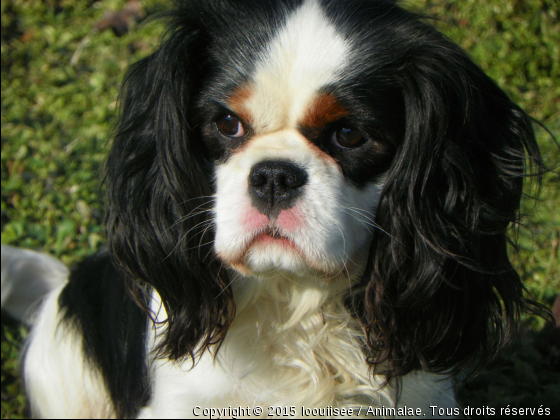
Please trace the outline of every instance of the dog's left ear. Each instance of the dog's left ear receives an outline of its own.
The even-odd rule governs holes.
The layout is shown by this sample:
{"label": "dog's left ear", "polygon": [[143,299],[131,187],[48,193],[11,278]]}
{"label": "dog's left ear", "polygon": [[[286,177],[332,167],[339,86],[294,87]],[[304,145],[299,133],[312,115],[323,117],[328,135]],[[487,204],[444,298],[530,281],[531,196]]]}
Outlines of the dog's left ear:
{"label": "dog's left ear", "polygon": [[365,300],[366,319],[371,365],[384,367],[388,378],[403,375],[415,368],[436,372],[453,372],[471,362],[494,355],[513,335],[521,313],[534,305],[523,297],[524,288],[508,257],[508,231],[517,220],[523,185],[530,167],[541,168],[541,160],[530,118],[456,45],[428,25],[414,21],[416,35],[399,46],[404,64],[395,70],[396,81],[402,93],[406,119],[405,136],[386,178],[376,217],[380,230],[374,236],[365,281],[368,285]]}

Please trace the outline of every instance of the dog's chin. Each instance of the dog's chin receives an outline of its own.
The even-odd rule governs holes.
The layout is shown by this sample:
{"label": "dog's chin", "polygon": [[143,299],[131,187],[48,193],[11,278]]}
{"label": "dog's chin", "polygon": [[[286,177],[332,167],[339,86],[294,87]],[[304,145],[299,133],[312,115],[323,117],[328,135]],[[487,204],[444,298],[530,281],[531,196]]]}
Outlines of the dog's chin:
{"label": "dog's chin", "polygon": [[298,276],[308,275],[311,269],[310,264],[303,253],[291,239],[281,236],[271,236],[267,233],[257,237],[249,249],[244,260],[246,266],[254,273],[262,277],[274,276],[280,273],[289,273]]}
{"label": "dog's chin", "polygon": [[309,259],[290,238],[279,236],[272,236],[268,234],[264,234],[255,238],[244,253],[242,257],[233,262],[229,262],[230,266],[243,275],[247,276],[249,275],[264,278],[276,277],[280,275],[302,277],[311,275],[318,276],[325,276],[325,269]]}

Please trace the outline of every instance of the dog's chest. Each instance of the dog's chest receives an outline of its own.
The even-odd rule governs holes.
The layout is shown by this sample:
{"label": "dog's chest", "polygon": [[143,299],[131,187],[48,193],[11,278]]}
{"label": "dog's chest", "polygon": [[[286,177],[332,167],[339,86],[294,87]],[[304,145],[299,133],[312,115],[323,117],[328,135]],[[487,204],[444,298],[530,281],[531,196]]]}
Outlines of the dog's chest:
{"label": "dog's chest", "polygon": [[194,368],[187,362],[182,365],[159,362],[155,365],[155,385],[151,408],[168,410],[172,407],[175,414],[192,415],[195,408],[262,407],[296,407],[297,413],[301,414],[302,407],[354,407],[362,405],[391,405],[393,400],[391,390],[373,382],[362,349],[363,337],[361,331],[340,304],[331,303],[309,313],[300,314],[296,319],[292,316],[284,316],[282,308],[264,301],[238,313],[216,358],[210,353],[205,353]]}

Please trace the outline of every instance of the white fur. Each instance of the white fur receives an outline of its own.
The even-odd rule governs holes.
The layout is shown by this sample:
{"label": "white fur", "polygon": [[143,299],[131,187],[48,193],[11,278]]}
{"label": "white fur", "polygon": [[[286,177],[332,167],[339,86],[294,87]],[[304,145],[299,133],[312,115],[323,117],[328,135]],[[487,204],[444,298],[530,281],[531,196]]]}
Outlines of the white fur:
{"label": "white fur", "polygon": [[[234,289],[236,302],[240,303],[236,317],[219,352],[205,353],[193,369],[191,362],[173,363],[163,360],[153,360],[154,392],[150,405],[142,410],[140,418],[179,418],[192,417],[196,407],[222,409],[230,407],[264,407],[266,414],[267,407],[295,407],[299,419],[303,408],[335,407],[362,408],[363,417],[368,407],[395,407],[396,395],[393,386],[381,387],[384,377],[377,375],[372,376],[367,366],[362,348],[364,338],[362,330],[344,308],[341,294],[332,295],[325,289],[301,287],[280,276],[264,288],[261,281],[249,277],[237,278]],[[426,418],[432,418],[429,406],[455,407],[451,381],[433,374],[419,372],[407,375],[402,381],[403,390],[399,407],[421,408]],[[161,308],[158,296],[154,295],[153,310],[159,312],[158,321],[165,320],[166,315]],[[149,346],[154,347],[164,330],[153,328]]]}
{"label": "white fur", "polygon": [[[322,273],[321,277],[334,278],[341,276],[346,279],[360,273],[364,267],[359,263],[365,261],[365,253],[369,251],[367,244],[371,236],[371,222],[382,186],[373,184],[360,191],[346,181],[338,166],[331,160],[321,158],[311,148],[301,134],[294,130],[283,130],[253,140],[243,152],[236,154],[217,169],[217,191],[214,210],[216,228],[215,249],[223,260],[229,263],[236,262],[242,253],[249,252],[243,263],[254,273],[264,273],[281,269],[301,277]],[[309,178],[301,197],[293,207],[301,214],[301,225],[297,230],[281,232],[296,245],[298,252],[291,252],[279,247],[257,245],[247,250],[256,230],[245,228],[243,221],[251,211],[247,180],[252,167],[257,163],[267,159],[288,160],[299,165],[307,171]],[[315,267],[314,273],[310,273],[309,266]]]}
{"label": "white fur", "polygon": [[93,368],[85,358],[83,350],[81,335],[71,326],[61,320],[58,303],[58,299],[63,286],[51,292],[46,298],[28,341],[23,369],[25,383],[30,405],[33,413],[40,418],[114,418],[114,412],[100,372]]}
{"label": "white fur", "polygon": [[289,17],[283,27],[270,43],[253,76],[251,86],[254,92],[246,105],[254,119],[252,123],[254,129],[260,133],[272,132],[287,127],[294,127],[303,115],[309,103],[320,88],[337,81],[350,52],[350,46],[337,31],[335,27],[327,18],[317,0],[308,0]]}

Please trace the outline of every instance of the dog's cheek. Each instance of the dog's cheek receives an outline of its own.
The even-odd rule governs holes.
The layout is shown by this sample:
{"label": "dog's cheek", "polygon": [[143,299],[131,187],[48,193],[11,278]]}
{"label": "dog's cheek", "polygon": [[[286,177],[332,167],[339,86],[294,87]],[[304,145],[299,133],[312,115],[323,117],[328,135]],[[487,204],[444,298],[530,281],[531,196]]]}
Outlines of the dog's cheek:
{"label": "dog's cheek", "polygon": [[247,180],[238,172],[233,169],[231,163],[225,163],[216,165],[216,195],[214,205],[214,218],[216,235],[214,247],[218,255],[225,259],[229,259],[236,248],[240,248],[240,241],[242,238],[242,226],[240,222],[246,209],[251,205],[247,195],[243,193],[247,187]]}

